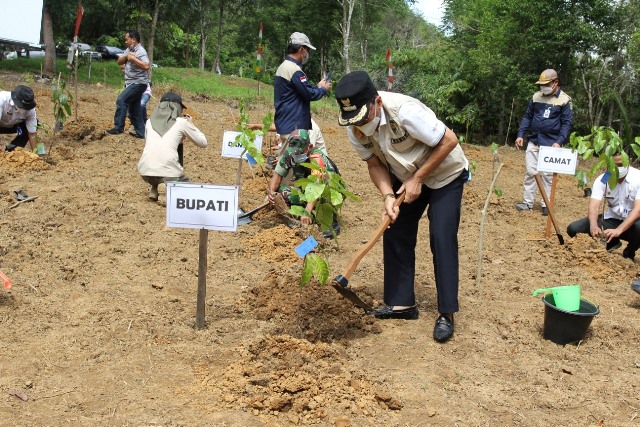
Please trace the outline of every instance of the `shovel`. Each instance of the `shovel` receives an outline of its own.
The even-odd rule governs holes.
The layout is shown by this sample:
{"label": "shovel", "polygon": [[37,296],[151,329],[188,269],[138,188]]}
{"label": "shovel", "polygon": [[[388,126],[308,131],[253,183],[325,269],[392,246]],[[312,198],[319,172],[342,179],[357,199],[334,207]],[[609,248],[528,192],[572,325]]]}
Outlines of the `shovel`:
{"label": "shovel", "polygon": [[[366,244],[354,255],[341,274],[334,279],[331,284],[342,296],[350,301],[357,307],[361,308],[366,312],[372,311],[373,307],[363,301],[352,289],[348,288],[349,279],[353,273],[360,261],[377,242],[380,238],[390,223],[390,218],[387,214],[382,222],[370,237]],[[404,192],[396,198],[394,206],[399,206],[403,201],[405,197]]]}
{"label": "shovel", "polygon": [[255,208],[245,213],[242,213],[238,215],[238,224],[246,224],[251,222],[252,221],[252,217],[254,214],[268,206],[269,206],[269,202],[267,201]]}
{"label": "shovel", "polygon": [[537,172],[534,176],[543,199],[547,208],[558,238],[560,244],[564,246],[564,239],[560,231],[555,218],[552,207],[551,207],[543,185],[540,177]]}

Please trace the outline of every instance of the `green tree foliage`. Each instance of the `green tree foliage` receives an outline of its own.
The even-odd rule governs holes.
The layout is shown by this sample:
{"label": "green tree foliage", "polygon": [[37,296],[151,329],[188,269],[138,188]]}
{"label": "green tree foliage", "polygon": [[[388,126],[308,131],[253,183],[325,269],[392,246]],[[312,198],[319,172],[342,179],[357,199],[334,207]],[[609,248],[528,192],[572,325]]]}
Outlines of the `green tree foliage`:
{"label": "green tree foliage", "polygon": [[[622,132],[622,108],[626,109],[634,134],[640,133],[640,97],[637,91],[640,62],[640,0],[583,0],[536,2],[525,0],[444,0],[445,13],[442,28],[428,24],[410,10],[413,0],[353,0],[355,5],[349,42],[350,69],[367,69],[380,91],[387,88],[386,50],[392,49],[395,80],[393,90],[419,98],[468,142],[512,141],[528,100],[537,89],[533,82],[544,68],[556,68],[560,74],[560,85],[574,100],[574,129],[586,134],[594,126],[608,126]],[[218,57],[222,73],[260,79],[271,84],[276,69],[285,57],[288,37],[294,30],[306,33],[316,47],[304,69],[312,83],[320,80],[326,71],[332,71],[337,82],[345,69],[341,28],[343,21],[342,0],[287,0],[280,2],[269,0],[136,0],[128,3],[121,0],[83,0],[85,11],[79,36],[80,41],[92,44],[114,44],[123,48],[123,34],[130,27],[141,31],[145,48],[152,29],[154,11],[158,10],[153,57],[163,66],[202,67],[211,71]],[[58,0],[45,0],[44,5],[50,12],[56,42],[72,39],[77,3]],[[254,68],[260,21],[264,24],[261,74],[256,75]]]}

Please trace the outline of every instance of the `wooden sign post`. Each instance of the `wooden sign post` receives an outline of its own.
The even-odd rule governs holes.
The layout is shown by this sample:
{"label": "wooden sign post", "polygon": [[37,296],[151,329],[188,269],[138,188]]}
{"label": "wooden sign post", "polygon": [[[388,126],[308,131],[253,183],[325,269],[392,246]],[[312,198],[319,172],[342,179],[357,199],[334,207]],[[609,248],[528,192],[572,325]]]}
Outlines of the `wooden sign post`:
{"label": "wooden sign post", "polygon": [[200,330],[205,328],[205,315],[206,283],[208,252],[208,230],[228,231],[235,232],[237,228],[238,186],[224,186],[179,182],[168,182],[167,187],[167,204],[166,223],[167,227],[186,228],[195,228],[200,230],[199,237],[198,284],[196,311],[196,329]]}
{"label": "wooden sign post", "polygon": [[[549,203],[546,208],[553,213],[555,201],[555,192],[559,173],[564,174],[575,175],[577,163],[577,152],[570,149],[549,147],[541,146],[538,155],[538,161],[537,168],[538,172],[549,172],[553,173],[551,188],[551,194],[547,196]],[[552,220],[550,215],[546,222],[545,237],[550,237]],[[546,191],[541,186],[540,191]]]}

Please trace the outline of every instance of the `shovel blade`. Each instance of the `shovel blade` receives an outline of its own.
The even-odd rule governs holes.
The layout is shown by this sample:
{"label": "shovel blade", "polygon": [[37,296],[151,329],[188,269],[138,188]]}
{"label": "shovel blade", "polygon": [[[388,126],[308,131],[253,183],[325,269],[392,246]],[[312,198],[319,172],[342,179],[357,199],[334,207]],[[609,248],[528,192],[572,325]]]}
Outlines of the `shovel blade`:
{"label": "shovel blade", "polygon": [[245,213],[242,209],[238,209],[237,215],[238,213],[237,225],[242,225],[247,224],[252,222],[252,220],[250,216],[245,214]]}
{"label": "shovel blade", "polygon": [[335,281],[331,283],[334,288],[346,299],[350,301],[354,306],[361,308],[366,312],[372,311],[373,307],[366,303],[352,290],[348,288],[343,286]]}

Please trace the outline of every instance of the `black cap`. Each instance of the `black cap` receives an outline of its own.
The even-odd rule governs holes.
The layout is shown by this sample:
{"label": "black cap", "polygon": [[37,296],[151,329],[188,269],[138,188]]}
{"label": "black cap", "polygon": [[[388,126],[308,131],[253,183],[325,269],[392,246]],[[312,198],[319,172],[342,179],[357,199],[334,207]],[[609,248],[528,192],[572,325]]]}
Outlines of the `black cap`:
{"label": "black cap", "polygon": [[182,98],[177,93],[171,92],[167,92],[169,93],[164,94],[161,99],[160,102],[165,102],[163,101],[179,103],[182,107],[183,109],[187,109],[187,108],[182,102]]}
{"label": "black cap", "polygon": [[338,121],[341,126],[355,125],[360,123],[368,117],[369,113],[369,105],[374,98],[379,95],[373,83],[368,75],[366,71],[354,71],[345,75],[337,84],[335,88],[335,96],[341,110],[341,114]]}
{"label": "black cap", "polygon": [[19,85],[11,92],[11,96],[14,103],[17,107],[26,110],[30,110],[36,107],[36,103],[34,98],[34,94],[33,90],[29,87],[23,85]]}

